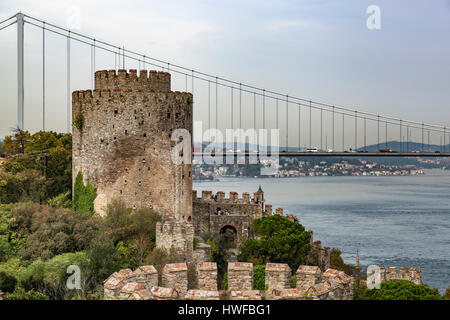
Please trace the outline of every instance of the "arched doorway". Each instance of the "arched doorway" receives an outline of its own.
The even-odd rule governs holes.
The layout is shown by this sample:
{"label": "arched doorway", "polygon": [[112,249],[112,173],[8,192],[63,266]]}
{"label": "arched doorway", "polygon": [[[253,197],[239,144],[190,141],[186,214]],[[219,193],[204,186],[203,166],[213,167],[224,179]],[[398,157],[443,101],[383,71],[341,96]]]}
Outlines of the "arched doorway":
{"label": "arched doorway", "polygon": [[231,225],[223,225],[219,231],[221,235],[226,234],[230,236],[231,237],[230,241],[234,241],[233,242],[232,248],[235,249],[237,248],[238,236],[237,228]]}

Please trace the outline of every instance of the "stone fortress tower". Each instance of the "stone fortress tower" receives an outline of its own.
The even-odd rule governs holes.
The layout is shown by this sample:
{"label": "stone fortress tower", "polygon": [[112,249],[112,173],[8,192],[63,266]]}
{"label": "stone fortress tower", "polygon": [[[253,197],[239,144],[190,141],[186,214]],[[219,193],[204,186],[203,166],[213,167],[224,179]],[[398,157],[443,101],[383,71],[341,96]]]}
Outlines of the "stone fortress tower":
{"label": "stone fortress tower", "polygon": [[170,91],[171,85],[171,77],[169,73],[143,70],[138,75],[136,70],[117,70],[95,72],[95,90],[75,91],[72,96],[73,138],[73,182],[80,171],[83,175],[85,183],[89,182],[97,186],[97,197],[94,203],[96,213],[104,215],[108,204],[114,199],[120,199],[129,207],[134,209],[151,208],[163,215],[164,218],[172,218],[177,221],[191,221],[192,211],[192,164],[176,165],[171,158],[171,151],[177,142],[171,140],[171,135],[174,129],[186,129],[192,136],[193,114],[192,104],[193,98],[191,93]]}

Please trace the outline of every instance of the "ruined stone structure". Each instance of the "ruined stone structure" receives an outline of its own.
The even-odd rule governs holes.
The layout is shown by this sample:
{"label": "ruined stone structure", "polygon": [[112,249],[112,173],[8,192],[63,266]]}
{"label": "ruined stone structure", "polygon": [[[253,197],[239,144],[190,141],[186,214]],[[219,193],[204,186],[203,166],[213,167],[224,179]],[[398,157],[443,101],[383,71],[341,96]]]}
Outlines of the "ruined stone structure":
{"label": "ruined stone structure", "polygon": [[136,70],[104,71],[95,72],[95,90],[77,91],[72,93],[73,141],[73,182],[79,172],[82,172],[85,183],[89,182],[97,187],[97,197],[94,204],[96,212],[103,215],[112,199],[120,199],[129,207],[134,209],[151,208],[167,217],[173,217],[179,220],[191,221],[192,211],[192,169],[191,164],[176,164],[172,161],[171,152],[176,142],[170,139],[174,129],[185,129],[192,135],[192,93],[170,92],[170,73],[142,70],[138,75]]}
{"label": "ruined stone structure", "polygon": [[307,264],[319,267],[321,271],[326,271],[330,267],[330,263],[331,253],[330,248],[326,246],[322,247],[321,241],[314,241],[313,236],[313,230],[307,230],[310,234],[310,242],[311,248],[307,258]]}
{"label": "ruined stone structure", "polygon": [[[166,265],[162,271],[163,281],[162,287],[158,286],[152,265],[140,267],[133,272],[127,268],[111,275],[104,283],[104,297],[108,299],[127,300],[212,300],[226,299],[235,300],[351,300],[353,296],[353,278],[338,270],[330,269],[322,273],[318,267],[300,266],[297,271],[297,279],[296,288],[290,288],[290,268],[285,264],[276,264],[270,263],[266,265],[266,284],[267,290],[263,291],[253,289],[253,265],[249,263],[229,263],[228,270],[228,290],[218,291],[216,286],[211,284],[217,280],[217,266],[213,263],[202,263],[197,266],[197,282],[194,289],[188,290],[186,263]],[[142,276],[143,272],[152,276]]]}
{"label": "ruined stone structure", "polygon": [[[395,266],[391,266],[387,269],[383,266],[379,267],[380,273],[380,277],[381,283],[394,280],[407,280],[414,283],[419,285],[422,284],[421,270],[413,267],[409,269],[405,267],[400,267],[400,273],[397,273],[397,269]],[[375,270],[371,269],[367,269],[367,279],[371,278],[371,273]]]}
{"label": "ruined stone structure", "polygon": [[[227,229],[232,230],[235,234],[235,247],[238,247],[241,242],[247,238],[252,238],[254,235],[251,228],[253,220],[259,218],[272,215],[272,205],[265,204],[264,193],[260,187],[253,195],[252,199],[248,193],[244,192],[240,198],[237,192],[230,192],[227,198],[224,192],[220,191],[215,194],[208,190],[203,190],[201,197],[198,197],[196,189],[192,191],[193,224],[195,234],[198,235],[208,231],[213,232],[222,232]],[[283,215],[283,208],[276,208],[276,214]]]}

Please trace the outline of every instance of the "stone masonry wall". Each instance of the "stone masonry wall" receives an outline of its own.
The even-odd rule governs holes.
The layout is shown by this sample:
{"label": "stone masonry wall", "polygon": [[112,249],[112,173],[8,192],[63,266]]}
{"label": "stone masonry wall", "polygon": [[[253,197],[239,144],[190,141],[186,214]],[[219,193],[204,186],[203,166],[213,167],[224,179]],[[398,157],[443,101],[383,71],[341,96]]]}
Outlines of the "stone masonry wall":
{"label": "stone masonry wall", "polygon": [[276,263],[267,263],[265,270],[265,278],[266,286],[270,289],[283,289],[290,288],[291,276],[291,271],[290,267],[286,264]]}
{"label": "stone masonry wall", "polygon": [[311,281],[307,286],[305,282],[297,281],[297,288],[290,288],[286,280],[290,268],[285,264],[266,264],[267,278],[269,283],[267,291],[254,290],[252,282],[253,272],[253,265],[249,263],[229,263],[229,287],[227,291],[218,291],[215,285],[217,278],[216,267],[215,263],[202,263],[197,265],[198,279],[194,289],[188,290],[187,267],[185,263],[167,264],[162,271],[163,281],[163,287],[157,286],[155,269],[151,266],[144,266],[137,268],[134,272],[129,269],[120,270],[111,275],[104,283],[104,295],[106,299],[121,300],[171,300],[176,299],[185,300],[215,300],[219,299],[244,300],[351,300],[353,296],[352,286],[353,278],[338,270],[330,269],[323,273],[319,269],[309,270],[309,266],[300,266],[296,274],[314,274],[314,285]]}
{"label": "stone masonry wall", "polygon": [[162,283],[163,287],[170,288],[174,288],[181,297],[185,296],[188,290],[188,271],[186,263],[176,263],[172,264],[166,264],[162,271]]}
{"label": "stone masonry wall", "polygon": [[235,262],[229,262],[228,265],[228,290],[253,290],[253,263]]}

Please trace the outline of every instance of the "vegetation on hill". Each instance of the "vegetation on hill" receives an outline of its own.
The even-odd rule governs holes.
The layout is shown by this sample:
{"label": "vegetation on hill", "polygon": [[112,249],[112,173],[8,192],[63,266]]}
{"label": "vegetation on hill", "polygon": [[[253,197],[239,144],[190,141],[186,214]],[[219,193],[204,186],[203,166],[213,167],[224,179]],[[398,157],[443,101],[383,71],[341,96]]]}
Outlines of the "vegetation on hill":
{"label": "vegetation on hill", "polygon": [[[0,290],[9,293],[5,298],[12,299],[97,299],[102,297],[103,292],[102,283],[112,273],[123,268],[134,268],[145,263],[156,256],[154,251],[156,223],[159,219],[159,215],[150,210],[140,210],[133,212],[120,202],[115,202],[108,206],[107,215],[103,218],[96,215],[81,214],[67,208],[56,208],[36,203],[23,203],[0,205]],[[68,290],[66,285],[67,277],[67,269],[68,265],[78,265],[82,271],[81,290]]]}
{"label": "vegetation on hill", "polygon": [[283,216],[274,215],[253,220],[253,231],[260,239],[247,239],[243,241],[240,247],[240,252],[238,256],[238,260],[252,262],[255,264],[264,264],[268,262],[281,263],[288,263],[292,270],[297,270],[298,266],[306,263],[307,256],[310,249],[310,235],[298,221],[292,221]]}
{"label": "vegetation on hill", "polygon": [[72,153],[72,138],[70,134],[60,134],[53,132],[38,132],[32,135],[27,131],[16,129],[12,135],[6,137],[3,143],[3,149],[7,160],[3,165],[0,171],[0,203],[12,203],[30,201],[45,204],[51,199],[65,193],[69,192],[71,198],[72,178],[72,167],[71,163]]}

